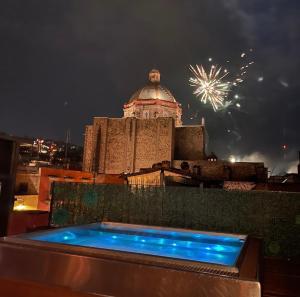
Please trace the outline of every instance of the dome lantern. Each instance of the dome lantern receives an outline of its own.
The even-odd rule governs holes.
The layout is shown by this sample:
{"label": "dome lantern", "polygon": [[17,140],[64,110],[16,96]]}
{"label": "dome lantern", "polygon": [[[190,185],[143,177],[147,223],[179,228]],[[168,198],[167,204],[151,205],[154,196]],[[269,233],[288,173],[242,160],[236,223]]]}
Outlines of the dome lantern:
{"label": "dome lantern", "polygon": [[152,69],[149,73],[149,81],[153,83],[160,83],[160,74],[159,70],[155,69]]}

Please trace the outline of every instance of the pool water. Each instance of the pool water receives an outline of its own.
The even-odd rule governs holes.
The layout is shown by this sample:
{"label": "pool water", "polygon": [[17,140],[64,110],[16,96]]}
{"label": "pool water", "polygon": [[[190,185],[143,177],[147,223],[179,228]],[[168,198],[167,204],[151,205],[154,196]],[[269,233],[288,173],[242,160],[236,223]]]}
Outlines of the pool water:
{"label": "pool water", "polygon": [[217,264],[228,266],[235,266],[236,262],[245,242],[245,237],[211,233],[192,232],[173,229],[154,228],[134,225],[121,225],[106,223],[102,223],[68,228],[64,228],[47,232],[29,235],[27,238],[33,240],[78,246],[98,248],[119,251],[157,256],[185,260]]}

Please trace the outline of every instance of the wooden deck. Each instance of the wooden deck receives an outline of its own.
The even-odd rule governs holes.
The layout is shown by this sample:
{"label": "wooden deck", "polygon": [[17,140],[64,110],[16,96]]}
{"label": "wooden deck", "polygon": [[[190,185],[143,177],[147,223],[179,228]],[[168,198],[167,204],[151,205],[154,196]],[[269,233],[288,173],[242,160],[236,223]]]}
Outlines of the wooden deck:
{"label": "wooden deck", "polygon": [[276,259],[265,258],[264,261],[263,292],[263,297],[300,297],[300,261],[291,261]]}

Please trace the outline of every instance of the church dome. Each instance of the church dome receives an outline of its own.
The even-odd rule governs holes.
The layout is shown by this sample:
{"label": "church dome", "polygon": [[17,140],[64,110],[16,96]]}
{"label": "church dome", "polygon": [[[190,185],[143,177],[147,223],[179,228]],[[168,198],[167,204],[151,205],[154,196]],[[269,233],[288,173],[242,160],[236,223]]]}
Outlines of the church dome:
{"label": "church dome", "polygon": [[176,103],[176,100],[170,91],[170,90],[160,84],[160,73],[158,70],[154,69],[150,71],[149,76],[149,83],[145,86],[136,91],[131,97],[128,103],[130,103],[136,100],[149,100],[147,99],[154,100],[152,99],[159,100],[167,101],[171,102]]}
{"label": "church dome", "polygon": [[181,117],[182,113],[181,104],[177,102],[171,92],[165,87],[160,84],[160,71],[154,69],[149,72],[149,81],[147,85],[141,88],[134,93],[131,97],[128,103],[124,104],[123,110],[124,114],[124,118],[133,117],[140,119],[147,119],[168,118],[172,117],[175,121],[175,125],[178,126],[182,125]]}

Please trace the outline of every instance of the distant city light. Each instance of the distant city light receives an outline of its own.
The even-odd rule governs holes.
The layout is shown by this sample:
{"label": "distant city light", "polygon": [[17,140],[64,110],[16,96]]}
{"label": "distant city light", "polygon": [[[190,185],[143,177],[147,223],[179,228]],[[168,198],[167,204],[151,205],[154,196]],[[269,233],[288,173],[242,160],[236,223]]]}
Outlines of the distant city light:
{"label": "distant city light", "polygon": [[264,77],[260,76],[262,77],[258,77],[257,81],[258,79],[258,82],[262,82],[264,79]]}

